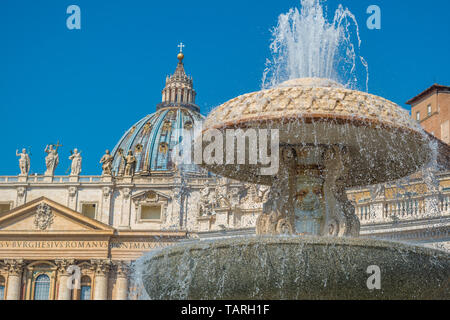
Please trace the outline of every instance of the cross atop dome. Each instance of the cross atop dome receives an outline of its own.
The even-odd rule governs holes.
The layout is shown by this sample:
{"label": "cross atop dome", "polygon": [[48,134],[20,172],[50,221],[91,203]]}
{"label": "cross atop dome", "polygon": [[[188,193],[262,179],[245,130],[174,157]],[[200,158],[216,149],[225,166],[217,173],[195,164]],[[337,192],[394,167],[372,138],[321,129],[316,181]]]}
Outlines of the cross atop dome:
{"label": "cross atop dome", "polygon": [[178,57],[180,63],[182,63],[183,58],[184,60],[183,48],[185,47],[185,43],[184,45],[181,41],[180,44],[179,43],[178,47],[180,50],[180,51],[177,57]]}
{"label": "cross atop dome", "polygon": [[178,46],[180,49],[180,53],[184,52],[183,51],[183,48],[186,46],[181,42]]}

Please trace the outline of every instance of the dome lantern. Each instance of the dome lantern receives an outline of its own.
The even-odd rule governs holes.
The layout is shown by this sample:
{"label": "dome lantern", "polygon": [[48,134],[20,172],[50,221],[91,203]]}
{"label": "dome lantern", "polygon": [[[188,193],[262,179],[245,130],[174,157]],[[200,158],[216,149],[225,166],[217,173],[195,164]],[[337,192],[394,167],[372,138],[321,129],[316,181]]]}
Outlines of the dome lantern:
{"label": "dome lantern", "polygon": [[173,75],[167,77],[165,87],[162,92],[162,101],[157,107],[158,110],[162,108],[171,107],[177,107],[181,106],[194,111],[199,112],[200,108],[195,104],[196,93],[193,87],[193,82],[192,77],[188,76],[185,71],[183,61],[185,56],[182,51],[184,44],[179,44],[180,51],[177,57],[179,61],[175,71]]}

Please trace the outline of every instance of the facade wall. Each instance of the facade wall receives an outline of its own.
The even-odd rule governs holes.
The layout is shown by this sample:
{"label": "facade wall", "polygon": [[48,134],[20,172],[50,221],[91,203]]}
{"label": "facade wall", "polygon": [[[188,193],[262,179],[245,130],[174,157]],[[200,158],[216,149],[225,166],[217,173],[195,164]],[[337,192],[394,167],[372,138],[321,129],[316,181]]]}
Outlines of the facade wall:
{"label": "facade wall", "polygon": [[[185,230],[191,232],[217,231],[224,227],[229,228],[247,228],[255,226],[256,218],[262,208],[262,203],[252,203],[253,199],[245,198],[249,186],[238,182],[224,181],[212,178],[194,178],[186,180],[186,185],[182,185],[173,178],[138,178],[127,181],[119,180],[102,180],[102,177],[90,177],[90,181],[80,182],[64,182],[62,178],[53,182],[38,181],[33,178],[20,177],[23,181],[16,181],[17,177],[4,177],[0,182],[0,203],[9,204],[13,209],[42,197],[52,200],[82,214],[83,204],[95,204],[95,219],[120,230],[150,230],[154,231],[169,230]],[[152,206],[161,207],[161,218],[156,220],[147,220],[142,218],[141,211],[143,206]],[[241,198],[236,198],[237,204],[228,204],[216,191],[220,182],[224,184],[223,198],[227,197],[228,189],[236,194],[241,194]],[[155,200],[145,198],[148,191],[156,194]],[[201,203],[212,203],[200,214]],[[202,196],[205,192],[205,185],[209,185],[208,194]]]}
{"label": "facade wall", "polygon": [[405,184],[388,184],[381,186],[376,190],[365,188],[350,190],[348,196],[355,206],[355,212],[361,222],[361,236],[410,242],[450,251],[450,172],[436,173],[434,179],[440,182],[438,186],[428,186],[420,176]]}

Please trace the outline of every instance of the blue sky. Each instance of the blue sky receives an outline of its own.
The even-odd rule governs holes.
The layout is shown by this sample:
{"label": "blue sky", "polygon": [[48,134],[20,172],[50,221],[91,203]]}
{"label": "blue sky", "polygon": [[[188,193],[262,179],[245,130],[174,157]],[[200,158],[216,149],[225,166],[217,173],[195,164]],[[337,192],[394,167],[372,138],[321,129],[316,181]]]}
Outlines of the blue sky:
{"label": "blue sky", "polygon": [[[44,173],[44,146],[59,140],[63,145],[60,151],[61,162],[55,173],[64,175],[69,166],[68,153],[77,146],[83,153],[83,174],[100,174],[99,159],[107,148],[112,149],[123,133],[142,117],[155,111],[155,106],[160,100],[166,74],[172,73],[176,66],[177,44],[182,40],[185,44],[185,64],[187,72],[192,75],[202,113],[206,114],[214,107],[238,95],[259,89],[265,61],[269,57],[270,29],[276,24],[278,15],[299,4],[299,0],[163,1],[133,0],[1,0],[0,5],[0,134],[2,138],[0,150],[0,175],[16,175],[19,171],[15,150],[22,147],[31,148],[32,172]],[[434,83],[450,85],[450,0],[413,1],[391,0],[327,0],[329,14],[333,13],[339,3],[349,8],[356,16],[361,29],[362,54],[368,62],[370,71],[369,92],[389,99],[404,107],[407,100]],[[68,30],[66,26],[66,8],[74,3],[81,8],[82,30]],[[380,6],[382,13],[382,30],[368,30],[366,8],[373,4]]]}

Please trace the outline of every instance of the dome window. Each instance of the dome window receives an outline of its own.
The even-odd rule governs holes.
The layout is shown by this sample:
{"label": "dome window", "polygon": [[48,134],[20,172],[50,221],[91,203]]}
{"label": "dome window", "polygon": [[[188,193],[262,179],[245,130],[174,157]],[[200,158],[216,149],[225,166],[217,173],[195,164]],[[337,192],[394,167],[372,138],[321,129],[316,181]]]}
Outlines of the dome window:
{"label": "dome window", "polygon": [[168,120],[166,120],[163,125],[163,131],[167,131],[171,130],[172,126],[172,123]]}
{"label": "dome window", "polygon": [[139,145],[136,145],[135,149],[135,153],[138,154],[140,154],[142,152],[143,148],[142,144],[137,144]]}
{"label": "dome window", "polygon": [[144,125],[143,129],[142,134],[143,132],[143,135],[147,134],[151,131],[152,125],[150,122],[148,122]]}
{"label": "dome window", "polygon": [[167,154],[169,150],[168,151],[169,147],[168,144],[166,142],[162,142],[159,147],[159,149],[160,153]]}

